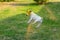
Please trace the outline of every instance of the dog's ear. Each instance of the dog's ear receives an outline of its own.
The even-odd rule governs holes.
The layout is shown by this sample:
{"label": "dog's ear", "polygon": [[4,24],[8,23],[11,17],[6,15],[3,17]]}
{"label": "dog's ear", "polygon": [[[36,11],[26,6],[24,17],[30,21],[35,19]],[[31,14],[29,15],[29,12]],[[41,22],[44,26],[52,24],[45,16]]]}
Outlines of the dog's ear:
{"label": "dog's ear", "polygon": [[30,10],[28,10],[28,14],[29,14],[33,11]]}
{"label": "dog's ear", "polygon": [[27,11],[30,13],[33,11],[29,10]]}
{"label": "dog's ear", "polygon": [[31,13],[33,11],[30,10],[29,12]]}
{"label": "dog's ear", "polygon": [[27,15],[30,15],[32,11],[31,10],[27,10]]}

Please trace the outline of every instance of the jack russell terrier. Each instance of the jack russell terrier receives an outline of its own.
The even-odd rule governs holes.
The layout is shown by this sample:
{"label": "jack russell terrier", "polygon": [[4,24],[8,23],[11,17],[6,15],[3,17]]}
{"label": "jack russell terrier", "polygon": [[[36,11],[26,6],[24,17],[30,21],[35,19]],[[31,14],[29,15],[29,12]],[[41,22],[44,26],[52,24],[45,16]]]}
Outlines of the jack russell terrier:
{"label": "jack russell terrier", "polygon": [[[30,18],[28,22],[28,24],[32,23],[32,24],[38,23],[37,27],[36,25],[37,28],[40,27],[40,26],[42,22],[42,17],[39,16],[32,11],[30,10],[27,11],[27,16],[30,16]],[[32,21],[33,21],[34,22],[32,22]]]}

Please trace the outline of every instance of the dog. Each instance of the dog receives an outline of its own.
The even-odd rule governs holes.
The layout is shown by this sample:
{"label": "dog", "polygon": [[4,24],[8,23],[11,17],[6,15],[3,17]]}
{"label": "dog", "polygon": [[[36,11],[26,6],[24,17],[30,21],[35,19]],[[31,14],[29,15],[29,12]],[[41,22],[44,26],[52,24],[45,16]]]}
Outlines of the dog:
{"label": "dog", "polygon": [[[42,20],[43,18],[39,16],[32,11],[30,10],[27,11],[27,16],[30,16],[30,18],[28,22],[29,25],[32,22],[32,24],[38,23],[38,25],[36,26],[37,28],[40,27],[41,24],[42,23]],[[32,21],[33,21],[33,22]]]}

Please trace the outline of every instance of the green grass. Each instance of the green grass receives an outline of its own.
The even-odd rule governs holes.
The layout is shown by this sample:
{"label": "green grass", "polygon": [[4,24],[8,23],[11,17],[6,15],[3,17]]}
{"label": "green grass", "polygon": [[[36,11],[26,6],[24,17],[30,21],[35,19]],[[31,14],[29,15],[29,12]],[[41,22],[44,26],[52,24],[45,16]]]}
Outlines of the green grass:
{"label": "green grass", "polygon": [[[59,23],[60,19],[60,10],[59,12],[60,8],[59,10],[60,6],[60,3],[56,2],[58,3],[50,3],[44,6],[44,5],[28,4],[30,5],[24,6],[26,5],[20,6],[10,6],[9,8],[9,6],[3,10],[0,10],[0,40],[26,40],[26,33],[28,25],[27,22],[29,18],[30,17],[26,16],[26,10],[31,9],[32,10],[39,15],[43,17],[43,22],[41,26],[37,31],[37,29],[33,30],[37,32],[38,33],[31,33],[31,35],[29,34],[30,35],[29,39],[32,40],[60,40],[60,30],[59,32],[60,28],[60,21]],[[45,8],[45,6],[49,7],[54,13],[52,14],[55,15],[55,16],[57,20],[53,20],[49,18],[49,14]]]}

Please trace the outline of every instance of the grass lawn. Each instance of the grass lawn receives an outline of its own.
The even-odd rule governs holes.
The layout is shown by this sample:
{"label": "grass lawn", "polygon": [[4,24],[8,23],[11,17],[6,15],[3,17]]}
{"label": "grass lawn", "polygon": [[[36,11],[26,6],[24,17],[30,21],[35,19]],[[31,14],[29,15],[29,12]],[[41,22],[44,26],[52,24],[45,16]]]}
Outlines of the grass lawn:
{"label": "grass lawn", "polygon": [[[33,3],[29,4],[25,4],[25,3],[17,5],[0,5],[0,40],[60,40],[60,2],[51,2],[53,3],[49,3],[45,5],[38,5]],[[38,30],[34,27],[32,27],[34,30],[35,31],[38,33],[29,33],[28,39],[26,39],[26,34],[28,26],[27,22],[29,18],[30,17],[26,16],[26,10],[27,10],[30,9],[32,10],[37,14],[43,17],[43,22],[41,26]]]}

